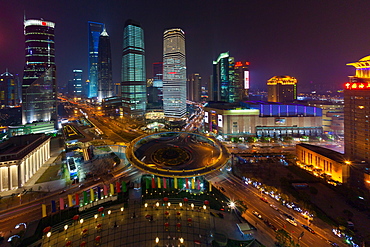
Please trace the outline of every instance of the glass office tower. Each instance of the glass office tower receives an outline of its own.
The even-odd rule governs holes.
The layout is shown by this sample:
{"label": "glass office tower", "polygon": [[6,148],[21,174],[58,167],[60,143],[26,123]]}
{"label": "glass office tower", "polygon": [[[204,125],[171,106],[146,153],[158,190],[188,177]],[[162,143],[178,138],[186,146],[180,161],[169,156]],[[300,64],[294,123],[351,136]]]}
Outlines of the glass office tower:
{"label": "glass office tower", "polygon": [[6,72],[2,73],[0,76],[0,108],[5,108],[19,105],[20,103],[19,94],[18,96],[20,84],[19,83],[19,79],[18,75],[14,75],[10,73],[9,73],[7,69]]}
{"label": "glass office tower", "polygon": [[146,80],[145,61],[144,38],[144,33],[141,26],[138,22],[128,19],[125,24],[123,38],[122,74],[122,103],[124,114],[130,117],[142,117],[146,110]]}
{"label": "glass office tower", "polygon": [[68,92],[73,95],[73,97],[81,98],[82,97],[86,95],[83,95],[83,90],[82,75],[83,71],[80,69],[74,69],[73,71],[73,75],[72,88],[73,92]]}
{"label": "glass office tower", "polygon": [[55,23],[49,21],[30,19],[24,21],[25,48],[26,64],[24,70],[22,89],[22,124],[38,122],[54,121],[56,129],[57,127],[57,103],[55,69],[54,31]]}
{"label": "glass office tower", "polygon": [[103,32],[104,28],[104,24],[102,23],[88,21],[88,56],[89,82],[90,80],[89,89],[89,98],[93,98],[98,96],[98,54],[99,42],[100,34]]}
{"label": "glass office tower", "polygon": [[101,34],[99,39],[98,58],[98,99],[100,103],[104,98],[111,97],[112,95],[112,73],[111,52],[110,39],[108,33],[107,34],[105,27],[103,31]]}
{"label": "glass office tower", "polygon": [[163,100],[164,114],[167,119],[171,121],[177,121],[182,119],[186,113],[186,72],[185,49],[185,32],[179,28],[173,28],[171,29],[165,30],[164,35],[163,70]]}

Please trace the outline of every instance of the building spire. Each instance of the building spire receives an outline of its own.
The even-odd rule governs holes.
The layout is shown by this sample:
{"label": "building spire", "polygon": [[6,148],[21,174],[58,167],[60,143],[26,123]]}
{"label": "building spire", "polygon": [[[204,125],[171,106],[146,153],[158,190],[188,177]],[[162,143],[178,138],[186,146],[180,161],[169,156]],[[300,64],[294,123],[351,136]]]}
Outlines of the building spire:
{"label": "building spire", "polygon": [[101,34],[99,35],[102,36],[109,36],[107,32],[106,31],[105,25],[104,28]]}

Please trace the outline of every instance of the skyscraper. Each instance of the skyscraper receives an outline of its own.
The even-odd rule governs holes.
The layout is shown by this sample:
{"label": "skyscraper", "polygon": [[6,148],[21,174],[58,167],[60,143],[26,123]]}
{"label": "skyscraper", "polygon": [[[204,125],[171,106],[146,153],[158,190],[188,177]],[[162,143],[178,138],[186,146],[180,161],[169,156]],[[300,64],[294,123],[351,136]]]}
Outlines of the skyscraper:
{"label": "skyscraper", "polygon": [[248,98],[249,89],[250,85],[249,74],[249,62],[247,61],[237,61],[239,62],[235,62],[234,68],[234,72],[236,83],[236,90],[238,97],[239,101],[247,100]]}
{"label": "skyscraper", "polygon": [[82,72],[84,72],[80,69],[74,69],[73,72],[73,77],[72,88],[73,92],[72,93],[73,97],[82,98],[80,97],[84,96],[83,94],[83,89],[82,76]]}
{"label": "skyscraper", "polygon": [[10,73],[9,73],[7,69],[6,72],[1,74],[0,77],[0,108],[3,108],[15,106],[19,105],[20,101],[19,94],[19,87],[20,87],[18,75],[14,75]]}
{"label": "skyscraper", "polygon": [[359,60],[359,61],[347,64],[356,67],[356,76],[349,76],[349,82],[345,83],[344,96],[344,134],[345,154],[346,158],[352,161],[363,161],[370,162],[370,144],[369,140],[370,124],[370,108],[369,104],[370,102],[369,98],[370,92],[370,65],[370,56],[368,56]]}
{"label": "skyscraper", "polygon": [[186,67],[185,44],[185,32],[179,28],[172,28],[164,31],[164,41],[163,64],[163,104],[165,117],[169,120],[180,120],[186,115]]}
{"label": "skyscraper", "polygon": [[197,73],[193,74],[191,74],[188,76],[187,87],[187,99],[194,102],[200,102],[201,100],[201,95],[202,91],[201,86],[201,76]]}
{"label": "skyscraper", "polygon": [[24,72],[22,88],[22,123],[24,124],[43,121],[54,121],[56,129],[57,127],[57,103],[55,69],[54,31],[55,23],[49,21],[30,19],[24,22],[26,64],[24,68]]}
{"label": "skyscraper", "polygon": [[229,56],[229,52],[225,52],[220,54],[216,61],[213,61],[213,72],[212,85],[210,89],[211,90],[210,95],[210,100],[215,101],[222,101],[230,103],[236,102],[240,100],[238,96],[237,89],[237,85],[234,76],[234,58]]}
{"label": "skyscraper", "polygon": [[89,21],[88,24],[88,56],[89,82],[90,80],[89,89],[89,98],[93,98],[98,96],[98,55],[99,41],[100,35],[103,31],[104,27],[104,23],[93,22]]}
{"label": "skyscraper", "polygon": [[111,54],[110,39],[108,33],[107,34],[105,27],[103,31],[100,35],[98,51],[98,100],[101,102],[103,98],[111,97],[112,95],[112,71]]}
{"label": "skyscraper", "polygon": [[130,117],[142,117],[146,110],[146,81],[145,60],[144,37],[144,32],[141,26],[138,22],[128,19],[125,24],[123,36],[123,45],[122,68],[122,105],[124,113]]}
{"label": "skyscraper", "polygon": [[268,101],[271,102],[291,102],[297,99],[297,88],[296,90],[297,79],[293,77],[289,76],[275,76],[270,79],[269,79],[267,83],[268,91]]}

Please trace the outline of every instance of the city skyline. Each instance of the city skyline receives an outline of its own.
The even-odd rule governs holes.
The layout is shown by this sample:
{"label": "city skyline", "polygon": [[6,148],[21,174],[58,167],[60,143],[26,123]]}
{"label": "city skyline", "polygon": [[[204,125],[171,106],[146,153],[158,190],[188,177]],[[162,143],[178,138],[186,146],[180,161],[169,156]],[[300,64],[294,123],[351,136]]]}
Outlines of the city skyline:
{"label": "city skyline", "polygon": [[[112,46],[113,82],[120,81],[120,54],[124,21],[129,18],[139,21],[147,34],[145,40],[147,59],[145,67],[149,68],[152,63],[161,61],[162,34],[164,29],[175,26],[186,30],[188,55],[187,74],[198,73],[206,80],[212,73],[212,61],[216,59],[218,54],[228,51],[235,56],[236,60],[247,60],[251,63],[250,67],[251,89],[266,89],[266,81],[274,75],[291,75],[299,80],[298,90],[309,87],[310,83],[318,85],[323,84],[341,89],[352,69],[346,63],[357,60],[368,53],[368,43],[364,34],[370,32],[366,17],[366,9],[370,8],[370,3],[360,2],[324,2],[314,1],[305,6],[303,1],[285,1],[277,3],[243,3],[236,1],[221,3],[206,1],[190,3],[175,3],[164,1],[153,3],[102,3],[95,1],[80,1],[73,4],[69,1],[47,5],[52,7],[39,8],[38,5],[46,6],[45,1],[30,2],[24,1],[10,2],[2,1],[5,15],[0,22],[0,30],[4,35],[0,42],[0,54],[5,58],[0,63],[0,70],[7,68],[13,73],[20,73],[23,67],[22,40],[22,23],[24,10],[27,18],[42,18],[56,23],[56,63],[58,67],[58,83],[62,84],[69,80],[67,72],[77,67],[87,71],[86,47],[87,41],[86,22],[93,21],[105,23],[110,31]],[[172,8],[182,10],[178,13],[168,11]],[[86,9],[83,13],[78,10],[82,8]],[[146,76],[151,77],[150,70]],[[135,11],[142,8],[146,11]],[[83,80],[87,79],[86,72]]]}

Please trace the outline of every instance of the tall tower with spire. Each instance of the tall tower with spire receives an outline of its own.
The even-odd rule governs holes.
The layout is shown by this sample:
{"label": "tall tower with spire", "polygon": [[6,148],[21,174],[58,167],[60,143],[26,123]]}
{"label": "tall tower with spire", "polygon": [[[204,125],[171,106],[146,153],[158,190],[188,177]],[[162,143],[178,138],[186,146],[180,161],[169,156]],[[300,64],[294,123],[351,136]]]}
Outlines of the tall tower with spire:
{"label": "tall tower with spire", "polygon": [[104,24],[102,23],[95,22],[89,21],[88,24],[88,64],[89,84],[89,88],[88,97],[90,98],[94,98],[98,96],[98,52],[100,36],[104,28]]}
{"label": "tall tower with spire", "polygon": [[112,97],[112,73],[111,52],[110,39],[105,27],[99,37],[98,58],[98,100],[101,102],[103,98]]}

